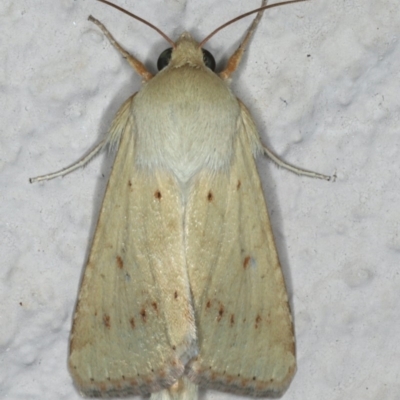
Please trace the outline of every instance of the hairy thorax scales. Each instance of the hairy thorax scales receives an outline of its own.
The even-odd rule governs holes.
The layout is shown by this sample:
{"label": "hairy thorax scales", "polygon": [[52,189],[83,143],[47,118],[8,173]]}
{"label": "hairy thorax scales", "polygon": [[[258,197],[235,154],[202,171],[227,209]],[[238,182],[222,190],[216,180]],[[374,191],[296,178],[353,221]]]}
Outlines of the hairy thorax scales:
{"label": "hairy thorax scales", "polygon": [[238,127],[240,111],[238,102],[226,84],[215,74],[210,70],[204,67],[193,67],[189,65],[185,65],[178,68],[167,68],[150,80],[135,97],[133,109],[135,131],[135,159],[139,166],[150,171],[158,168],[170,170],[181,183],[187,183],[201,168],[209,168],[211,172],[229,167],[233,153],[234,140]]}

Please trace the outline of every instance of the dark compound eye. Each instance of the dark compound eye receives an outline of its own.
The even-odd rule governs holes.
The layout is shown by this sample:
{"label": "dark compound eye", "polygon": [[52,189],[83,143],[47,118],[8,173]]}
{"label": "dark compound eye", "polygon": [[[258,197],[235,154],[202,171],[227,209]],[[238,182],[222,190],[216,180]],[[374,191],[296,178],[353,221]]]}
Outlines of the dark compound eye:
{"label": "dark compound eye", "polygon": [[[160,71],[166,67],[169,63],[171,59],[172,52],[173,48],[169,48],[165,50],[164,50],[159,57],[157,63],[157,67],[159,71]],[[203,59],[205,66],[214,71],[216,67],[215,59],[214,58],[210,52],[204,49],[202,49],[203,55]]]}
{"label": "dark compound eye", "polygon": [[169,49],[164,50],[159,57],[157,63],[157,67],[159,71],[160,71],[166,67],[169,63],[171,58],[172,52],[172,48],[167,48]]}
{"label": "dark compound eye", "polygon": [[214,71],[216,67],[216,63],[214,58],[212,54],[208,51],[204,49],[202,49],[203,55],[203,59],[204,63],[206,66],[207,67],[213,71]]}

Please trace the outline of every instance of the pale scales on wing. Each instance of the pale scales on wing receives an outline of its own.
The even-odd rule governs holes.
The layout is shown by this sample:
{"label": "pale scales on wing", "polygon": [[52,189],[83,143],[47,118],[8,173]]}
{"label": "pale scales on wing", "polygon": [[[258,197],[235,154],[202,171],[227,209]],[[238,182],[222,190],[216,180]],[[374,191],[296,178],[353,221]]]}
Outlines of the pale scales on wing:
{"label": "pale scales on wing", "polygon": [[189,200],[186,215],[186,249],[189,278],[194,302],[199,348],[199,356],[189,363],[189,376],[201,385],[226,391],[257,396],[278,395],[286,389],[295,371],[295,350],[293,328],[284,282],[277,255],[252,149],[261,147],[255,127],[247,110],[242,105],[232,164],[229,172],[212,175],[205,170],[199,174]]}
{"label": "pale scales on wing", "polygon": [[183,373],[185,365],[197,352],[197,347],[191,298],[182,243],[183,239],[181,226],[182,210],[177,183],[170,174],[158,171],[150,175],[125,160],[133,160],[135,147],[130,107],[133,101],[133,96],[125,104],[111,131],[111,135],[119,131],[122,135],[117,155],[107,188],[88,262],[83,279],[72,330],[69,361],[71,372],[79,388],[87,395],[113,395],[146,393],[159,390],[174,383]]}

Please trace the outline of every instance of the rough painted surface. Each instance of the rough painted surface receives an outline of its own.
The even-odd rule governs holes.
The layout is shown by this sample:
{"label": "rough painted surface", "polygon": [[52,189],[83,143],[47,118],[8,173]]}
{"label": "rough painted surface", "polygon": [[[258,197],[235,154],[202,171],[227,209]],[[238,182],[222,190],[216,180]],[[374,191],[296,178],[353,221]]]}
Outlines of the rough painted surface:
{"label": "rough painted surface", "polygon": [[[397,0],[321,0],[274,9],[266,14],[243,64],[234,77],[233,88],[253,113],[264,141],[290,163],[328,174],[338,171],[335,184],[298,177],[263,160],[259,165],[294,313],[297,339],[298,372],[284,400],[398,399],[400,364],[400,274],[400,125],[400,13]],[[6,399],[79,399],[67,370],[68,336],[81,273],[88,251],[113,157],[100,156],[84,170],[47,183],[30,185],[27,178],[59,169],[76,160],[103,137],[117,109],[128,96],[140,87],[140,81],[92,23],[86,21],[89,13],[102,20],[120,42],[153,70],[159,53],[167,46],[155,32],[102,4],[90,0],[30,1],[3,0],[0,5],[0,88],[0,121],[0,243],[2,255],[0,274],[0,397]],[[259,5],[259,1],[158,1],[131,2],[130,10],[152,21],[172,37],[187,29],[200,38],[228,19]],[[220,33],[207,46],[221,63],[235,47],[249,21],[245,21]],[[205,399],[231,399],[229,395],[207,391]]]}

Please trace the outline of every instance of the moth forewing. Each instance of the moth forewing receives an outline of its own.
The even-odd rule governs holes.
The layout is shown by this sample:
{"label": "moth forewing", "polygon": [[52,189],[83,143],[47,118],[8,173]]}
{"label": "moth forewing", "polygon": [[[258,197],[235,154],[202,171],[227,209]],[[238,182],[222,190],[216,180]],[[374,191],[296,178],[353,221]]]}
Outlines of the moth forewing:
{"label": "moth forewing", "polygon": [[107,188],[80,292],[71,335],[70,356],[70,369],[79,390],[86,395],[106,397],[154,392],[171,385],[182,375],[186,364],[197,352],[194,318],[182,244],[183,236],[181,224],[183,212],[177,181],[168,173],[159,170],[152,173],[138,169],[134,162],[136,132],[131,116],[131,108],[126,106],[112,127],[110,137],[121,134],[119,147]]}
{"label": "moth forewing", "polygon": [[235,151],[229,173],[209,174],[207,170],[200,172],[188,205],[186,229],[187,245],[187,260],[190,282],[195,306],[196,324],[198,331],[199,356],[190,363],[189,377],[202,385],[231,392],[256,396],[274,396],[282,394],[288,386],[295,371],[295,349],[293,327],[285,288],[263,195],[254,160],[253,150],[262,147],[248,111],[242,106],[238,130],[235,135]]}

